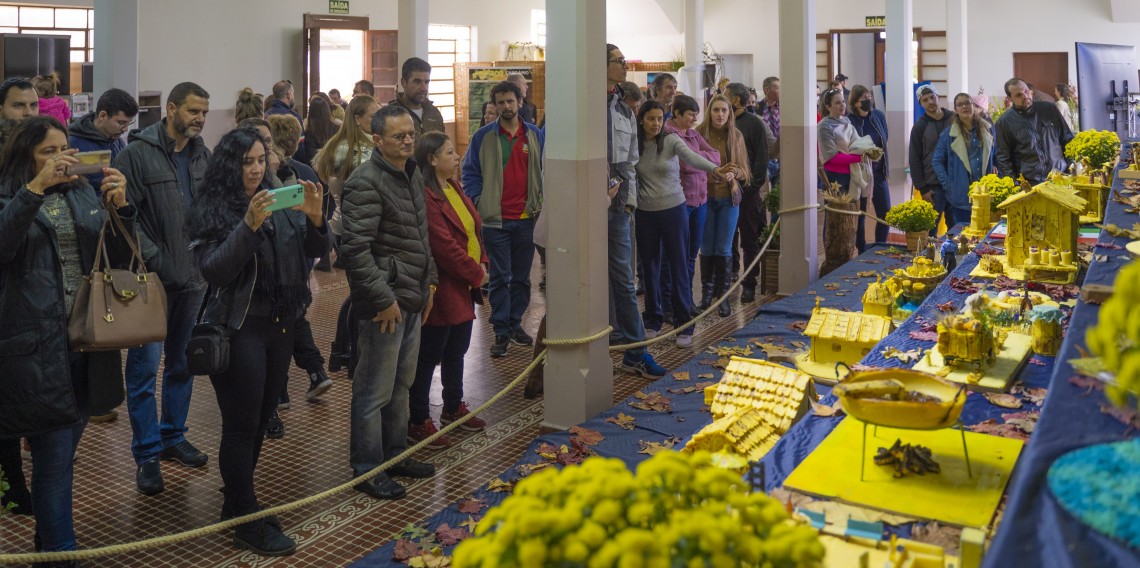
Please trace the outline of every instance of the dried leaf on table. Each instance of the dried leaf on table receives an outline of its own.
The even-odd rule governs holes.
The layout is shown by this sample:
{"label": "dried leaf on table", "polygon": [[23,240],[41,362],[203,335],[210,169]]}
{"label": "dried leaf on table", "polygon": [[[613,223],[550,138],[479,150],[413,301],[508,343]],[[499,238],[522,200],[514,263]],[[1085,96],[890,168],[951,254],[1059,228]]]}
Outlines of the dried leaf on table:
{"label": "dried leaf on table", "polygon": [[967,278],[954,276],[949,279],[949,285],[951,289],[958,293],[965,293],[967,294],[975,292],[984,288],[984,284],[979,283],[972,281]]}
{"label": "dried leaf on table", "polygon": [[808,345],[804,342],[800,341],[792,341],[791,344],[792,346],[798,348],[796,349],[801,349],[807,346]]}
{"label": "dried leaf on table", "polygon": [[539,446],[535,450],[538,455],[546,459],[551,460],[556,459],[559,453],[559,449],[558,447],[548,443],[544,443]]}
{"label": "dried leaf on table", "polygon": [[701,359],[703,360],[698,360],[698,364],[700,365],[707,366],[714,366],[718,361],[718,359]]}
{"label": "dried leaf on table", "polygon": [[488,482],[487,491],[492,492],[503,492],[510,493],[513,489],[515,483],[496,478]]}
{"label": "dried leaf on table", "polygon": [[396,542],[393,554],[393,560],[400,562],[405,562],[414,557],[420,556],[425,552],[418,544],[407,539],[401,539]]}
{"label": "dried leaf on table", "polygon": [[813,296],[818,294],[817,292],[813,290],[809,290],[808,292],[807,290],[807,295]]}
{"label": "dried leaf on table", "polygon": [[408,568],[449,568],[453,565],[451,563],[452,557],[443,554],[441,550],[434,549],[419,556],[408,559]]}
{"label": "dried leaf on table", "polygon": [[1033,405],[1040,405],[1043,401],[1047,394],[1048,390],[1047,388],[1034,388],[1019,386],[1012,389],[1013,394],[1017,394],[1021,396],[1024,401]]}
{"label": "dried leaf on table", "polygon": [[996,419],[989,419],[980,423],[967,427],[973,432],[1027,441],[1029,437],[1029,435],[1013,424],[998,423]]}
{"label": "dried leaf on table", "polygon": [[929,332],[936,331],[937,323],[923,316],[915,315],[913,319],[914,324],[918,326],[919,331]]}
{"label": "dried leaf on table", "polygon": [[954,312],[958,310],[957,303],[953,300],[952,300],[936,305],[941,312],[948,313]]}
{"label": "dried leaf on table", "polygon": [[1022,404],[1021,400],[1017,397],[1009,394],[1001,393],[983,393],[983,396],[992,404],[1003,408],[1014,409],[1021,408]]}
{"label": "dried leaf on table", "polygon": [[745,346],[743,347],[728,346],[724,347],[710,347],[708,351],[716,354],[721,357],[739,356],[748,357],[753,355],[753,350],[749,347]]}
{"label": "dried leaf on table", "polygon": [[715,378],[715,375],[711,373],[701,373],[703,374],[698,374],[697,378],[702,379],[711,379]]}
{"label": "dried leaf on table", "polygon": [[713,382],[703,382],[681,388],[666,388],[667,392],[674,394],[688,394],[696,392],[703,392],[705,388],[714,384]]}
{"label": "dried leaf on table", "polygon": [[481,499],[469,498],[462,501],[458,504],[458,511],[462,513],[473,514],[477,514],[482,511],[485,506],[486,508],[486,502]]}
{"label": "dried leaf on table", "polygon": [[1096,248],[1111,250],[1123,250],[1123,247],[1114,243],[1106,242],[1099,242],[1094,245],[1095,249]]}
{"label": "dried leaf on table", "polygon": [[872,270],[868,270],[866,271],[861,271],[857,273],[857,276],[862,277],[874,277],[879,273],[876,271]]}
{"label": "dried leaf on table", "polygon": [[836,296],[842,297],[847,295],[846,292],[836,292]]}
{"label": "dried leaf on table", "polygon": [[1098,379],[1079,375],[1076,375],[1069,378],[1069,382],[1075,386],[1086,389],[1090,392],[1094,390],[1103,390],[1105,386],[1104,382]]}
{"label": "dried leaf on table", "polygon": [[1117,407],[1113,405],[1107,405],[1103,404],[1099,406],[1101,412],[1115,419],[1125,425],[1130,427],[1128,431],[1135,429],[1140,429],[1140,417],[1135,409],[1123,408]]}
{"label": "dried leaf on table", "polygon": [[472,516],[468,516],[467,520],[460,523],[459,526],[464,528],[468,530],[469,532],[474,533],[480,519],[477,519]]}
{"label": "dried leaf on table", "polygon": [[911,339],[922,341],[937,342],[938,338],[937,332],[931,331],[913,331],[908,334]]}
{"label": "dried leaf on table", "polygon": [[646,395],[643,397],[639,396],[640,401],[629,404],[632,407],[637,408],[642,410],[660,412],[672,412],[672,403],[670,399],[659,392],[654,392],[649,394],[641,393]]}
{"label": "dried leaf on table", "polygon": [[401,537],[413,540],[418,540],[432,533],[426,529],[427,528],[409,522],[404,528],[393,536],[393,538]]}
{"label": "dried leaf on table", "polygon": [[862,262],[866,264],[881,264],[882,262],[881,260],[873,259],[860,259],[860,262]]}
{"label": "dried leaf on table", "polygon": [[604,420],[607,422],[612,423],[625,430],[633,430],[635,423],[635,418],[624,413],[620,413],[615,417],[610,417]]}
{"label": "dried leaf on table", "polygon": [[832,417],[844,411],[839,400],[829,406],[813,401],[809,401],[815,414],[821,417]]}
{"label": "dried leaf on table", "polygon": [[919,348],[905,351],[902,351],[894,347],[888,347],[882,351],[881,354],[884,358],[893,358],[905,363],[917,362],[923,355],[923,349]]}
{"label": "dried leaf on table", "polygon": [[723,357],[716,360],[712,365],[715,368],[723,370],[727,368],[727,365],[731,362],[729,357]]}
{"label": "dried leaf on table", "polygon": [[676,381],[686,381],[690,380],[690,376],[689,372],[673,372],[673,376]]}
{"label": "dried leaf on table", "polygon": [[471,536],[469,531],[460,527],[452,528],[447,523],[443,523],[436,529],[435,533],[436,537],[443,546],[451,546],[456,544],[462,540]]}
{"label": "dried leaf on table", "polygon": [[836,283],[828,283],[824,286],[826,290],[832,291],[836,290],[840,288],[840,284]]}
{"label": "dried leaf on table", "polygon": [[547,461],[519,465],[516,469],[522,477],[525,477],[552,466],[554,463]]}
{"label": "dried leaf on table", "polygon": [[1046,366],[1049,364],[1035,356],[1030,358],[1028,362],[1031,364],[1038,366]]}
{"label": "dried leaf on table", "polygon": [[593,446],[606,439],[605,437],[597,431],[577,426],[575,426],[570,429],[570,433],[572,437],[576,436],[581,442],[587,446]]}
{"label": "dried leaf on table", "polygon": [[802,333],[806,328],[809,322],[806,321],[799,321],[791,323],[787,326],[789,330],[797,331]]}
{"label": "dried leaf on table", "polygon": [[770,343],[758,343],[753,345],[755,345],[763,351],[768,360],[773,361],[778,359],[783,360],[790,360],[801,353],[798,351],[791,350],[783,346]]}
{"label": "dried leaf on table", "polygon": [[673,448],[676,444],[680,442],[680,438],[675,436],[667,438],[661,442],[653,442],[639,441],[640,448],[639,453],[650,455],[654,455],[662,451],[669,450]]}

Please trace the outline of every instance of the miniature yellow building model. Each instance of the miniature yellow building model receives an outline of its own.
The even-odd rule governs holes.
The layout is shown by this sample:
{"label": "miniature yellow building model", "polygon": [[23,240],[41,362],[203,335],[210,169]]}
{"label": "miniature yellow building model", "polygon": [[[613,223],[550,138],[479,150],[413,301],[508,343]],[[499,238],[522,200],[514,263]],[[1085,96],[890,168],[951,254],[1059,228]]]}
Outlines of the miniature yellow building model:
{"label": "miniature yellow building model", "polygon": [[958,315],[948,317],[937,324],[938,339],[937,344],[939,351],[948,365],[958,366],[973,365],[982,370],[987,369],[993,364],[996,358],[996,351],[992,328],[982,321],[971,317]]}
{"label": "miniature yellow building model", "polygon": [[964,229],[961,233],[969,237],[978,238],[986,236],[989,232],[991,228],[991,209],[992,195],[984,185],[979,185],[976,189],[972,189],[969,194],[969,198],[971,202],[971,221],[969,226]]}
{"label": "miniature yellow building model", "polygon": [[892,292],[887,284],[883,282],[881,276],[877,276],[876,282],[869,284],[867,290],[862,297],[863,313],[873,315],[891,318],[896,301],[896,294]]}
{"label": "miniature yellow building model", "polygon": [[893,330],[893,321],[887,317],[820,307],[820,300],[817,296],[815,308],[804,332],[812,341],[809,352],[796,358],[799,369],[820,379],[830,382],[836,380],[834,365],[841,362],[851,366],[856,363]]}
{"label": "miniature yellow building model", "polygon": [[1086,203],[1084,209],[1081,213],[1080,220],[1082,224],[1103,222],[1104,208],[1111,183],[1105,171],[1094,171],[1088,175],[1066,176],[1054,173],[1050,175],[1050,180],[1064,185],[1069,184]]}
{"label": "miniature yellow building model", "polygon": [[706,389],[706,396],[714,421],[695,435],[685,447],[685,451],[707,450],[714,452],[731,452],[754,461],[763,457],[787,430],[809,410],[814,393],[813,384],[810,376],[791,368],[767,361],[732,357],[720,382]]}
{"label": "miniature yellow building model", "polygon": [[[1005,210],[1008,220],[1008,233],[1006,239],[1006,266],[1026,271],[1031,280],[1052,282],[1069,283],[1074,281],[1079,270],[1075,254],[1079,227],[1079,217],[1085,209],[1086,203],[1072,186],[1047,181],[1029,190],[1012,196],[999,205],[999,209]],[[1012,278],[1017,278],[1016,274],[1007,274]]]}

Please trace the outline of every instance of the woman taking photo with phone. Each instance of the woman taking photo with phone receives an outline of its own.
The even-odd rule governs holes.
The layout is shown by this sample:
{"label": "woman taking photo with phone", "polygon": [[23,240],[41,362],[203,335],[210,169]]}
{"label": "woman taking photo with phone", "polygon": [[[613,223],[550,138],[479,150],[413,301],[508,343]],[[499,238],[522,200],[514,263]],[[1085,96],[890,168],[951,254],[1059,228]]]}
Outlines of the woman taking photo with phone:
{"label": "woman taking photo with phone", "polygon": [[[210,376],[223,418],[218,467],[225,485],[222,518],[231,518],[260,510],[254,491],[253,476],[266,427],[286,383],[294,342],[295,326],[311,299],[306,258],[320,256],[327,249],[326,230],[321,208],[322,187],[303,181],[303,203],[281,210],[265,184],[268,148],[256,131],[237,129],[225,134],[214,149],[200,191],[187,219],[187,230],[200,272],[209,286],[202,320],[225,326],[230,335],[230,360],[227,370]],[[289,555],[297,545],[283,533],[279,522],[271,517],[237,526],[234,533],[234,545],[267,556]]]}
{"label": "woman taking photo with phone", "polygon": [[[88,397],[123,386],[106,383],[113,375],[88,372],[89,367],[101,368],[104,359],[117,360],[117,352],[73,353],[68,341],[68,323],[80,283],[92,270],[106,209],[115,208],[132,235],[134,210],[126,201],[126,180],[117,169],[103,168],[102,201],[83,176],[69,175],[66,169],[78,163],[63,124],[49,116],[26,118],[16,126],[0,156],[0,321],[5,322],[0,332],[0,463],[12,488],[6,498],[17,505],[16,513],[35,514],[36,551],[60,551],[77,549],[72,517],[73,458],[88,418]],[[124,267],[132,258],[130,245],[121,231],[106,231],[106,250],[111,266]],[[32,486],[29,498],[21,468],[18,438],[27,438],[32,452]]]}

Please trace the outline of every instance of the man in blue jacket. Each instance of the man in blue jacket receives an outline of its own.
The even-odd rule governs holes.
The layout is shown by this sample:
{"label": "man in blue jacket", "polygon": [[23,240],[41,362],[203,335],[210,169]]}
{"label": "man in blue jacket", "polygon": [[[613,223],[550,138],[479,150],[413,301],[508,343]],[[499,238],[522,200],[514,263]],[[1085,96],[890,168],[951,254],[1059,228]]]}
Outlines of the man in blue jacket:
{"label": "man in blue jacket", "polygon": [[272,92],[274,99],[270,106],[265,112],[265,116],[278,115],[288,115],[293,117],[303,126],[303,122],[300,116],[294,109],[295,93],[293,85],[287,80],[281,80],[274,84],[272,88]]}
{"label": "man in blue jacket", "polygon": [[[110,150],[112,161],[126,146],[123,136],[127,131],[138,113],[139,108],[137,103],[131,95],[122,89],[112,88],[101,95],[97,102],[95,112],[88,114],[71,124],[68,130],[70,145],[82,152]],[[99,188],[104,174],[100,171],[86,176],[92,187]]]}
{"label": "man in blue jacket", "polygon": [[474,135],[468,148],[462,172],[463,189],[472,199],[483,221],[483,240],[490,263],[489,298],[491,306],[491,323],[496,337],[489,352],[492,357],[504,357],[510,343],[525,346],[533,345],[533,339],[521,328],[521,319],[529,304],[531,283],[529,277],[534,254],[533,235],[536,216],[542,208],[543,188],[542,156],[545,134],[532,124],[524,122],[518,114],[523,97],[518,85],[510,81],[503,81],[492,88],[490,96],[498,112],[498,119],[480,128]]}

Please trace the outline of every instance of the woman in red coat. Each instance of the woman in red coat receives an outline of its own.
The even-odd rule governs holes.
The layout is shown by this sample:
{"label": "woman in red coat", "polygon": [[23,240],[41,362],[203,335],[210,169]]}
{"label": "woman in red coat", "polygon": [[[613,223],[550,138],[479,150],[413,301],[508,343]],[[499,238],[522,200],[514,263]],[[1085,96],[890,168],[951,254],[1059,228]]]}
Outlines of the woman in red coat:
{"label": "woman in red coat", "polygon": [[[416,375],[410,390],[410,420],[408,432],[409,443],[419,442],[438,431],[429,414],[429,400],[432,378],[437,366],[441,366],[444,405],[439,421],[445,425],[470,413],[463,399],[464,357],[469,347],[475,315],[474,304],[483,302],[480,286],[486,283],[489,263],[479,237],[482,228],[479,215],[454,178],[461,159],[450,139],[442,132],[425,133],[416,144],[415,159],[423,174],[430,246],[439,277],[433,308],[422,328]],[[460,427],[468,431],[481,431],[486,427],[486,421],[473,417]],[[452,444],[448,437],[440,437],[426,447],[440,450]]]}

